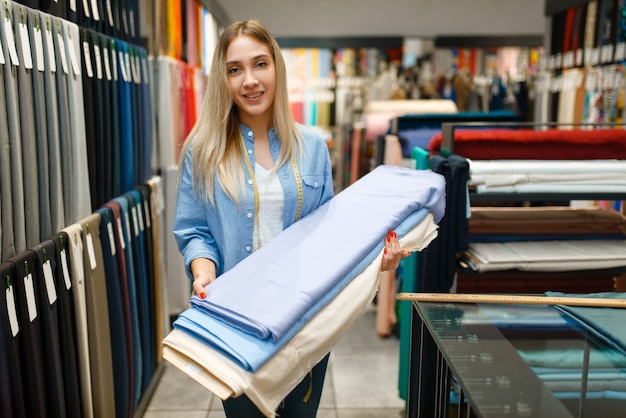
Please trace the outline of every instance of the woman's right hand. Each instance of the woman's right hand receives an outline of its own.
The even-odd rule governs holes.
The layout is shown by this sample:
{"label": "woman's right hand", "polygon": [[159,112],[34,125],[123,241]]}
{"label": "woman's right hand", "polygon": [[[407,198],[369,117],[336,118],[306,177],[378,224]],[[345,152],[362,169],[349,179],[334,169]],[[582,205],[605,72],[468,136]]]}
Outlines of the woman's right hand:
{"label": "woman's right hand", "polygon": [[198,295],[202,299],[206,298],[205,287],[216,280],[216,270],[214,262],[206,258],[199,258],[192,261],[191,265],[191,269],[193,277],[193,281],[192,285],[194,294]]}

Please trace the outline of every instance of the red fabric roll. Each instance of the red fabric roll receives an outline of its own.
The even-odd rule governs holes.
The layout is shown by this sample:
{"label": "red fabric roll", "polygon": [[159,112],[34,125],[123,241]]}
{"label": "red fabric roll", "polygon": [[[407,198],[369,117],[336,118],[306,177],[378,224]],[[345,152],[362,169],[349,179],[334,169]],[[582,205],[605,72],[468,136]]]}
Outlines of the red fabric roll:
{"label": "red fabric roll", "polygon": [[[454,136],[454,153],[463,157],[478,160],[501,159],[569,160],[616,159],[626,159],[626,130],[620,129],[574,130],[563,130],[553,129],[544,131],[522,130],[509,130],[496,129],[492,130],[456,130]],[[430,152],[439,152],[443,135],[439,133],[432,138],[428,147]]]}

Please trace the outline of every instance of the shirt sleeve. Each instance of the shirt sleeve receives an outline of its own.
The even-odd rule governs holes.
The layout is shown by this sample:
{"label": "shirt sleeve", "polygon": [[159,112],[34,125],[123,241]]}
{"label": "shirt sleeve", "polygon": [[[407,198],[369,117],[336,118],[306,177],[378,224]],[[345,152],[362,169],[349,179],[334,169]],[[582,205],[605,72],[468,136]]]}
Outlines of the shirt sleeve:
{"label": "shirt sleeve", "polygon": [[212,260],[215,264],[218,272],[220,268],[217,246],[208,224],[206,208],[209,204],[199,197],[194,195],[191,168],[191,146],[187,151],[181,172],[177,191],[176,206],[174,217],[173,233],[179,250],[184,258],[186,273],[189,278],[193,278],[190,266],[192,261],[198,258],[206,258]]}

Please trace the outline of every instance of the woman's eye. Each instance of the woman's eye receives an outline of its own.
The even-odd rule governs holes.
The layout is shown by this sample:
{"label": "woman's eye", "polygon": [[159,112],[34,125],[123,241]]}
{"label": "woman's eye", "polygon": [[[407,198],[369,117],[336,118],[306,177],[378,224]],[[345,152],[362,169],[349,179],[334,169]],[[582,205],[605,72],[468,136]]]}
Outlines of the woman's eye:
{"label": "woman's eye", "polygon": [[227,70],[228,74],[234,74],[238,72],[239,70],[240,69],[236,67],[232,67]]}
{"label": "woman's eye", "polygon": [[267,63],[263,61],[257,63],[257,67],[263,67],[267,66]]}

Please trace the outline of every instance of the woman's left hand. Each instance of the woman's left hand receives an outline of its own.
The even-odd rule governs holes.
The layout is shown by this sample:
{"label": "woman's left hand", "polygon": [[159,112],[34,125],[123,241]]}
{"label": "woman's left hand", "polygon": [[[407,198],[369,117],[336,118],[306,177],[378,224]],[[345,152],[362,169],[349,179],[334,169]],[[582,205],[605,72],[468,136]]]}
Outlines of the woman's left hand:
{"label": "woman's left hand", "polygon": [[382,262],[381,271],[389,271],[397,269],[399,265],[402,258],[408,257],[411,253],[410,251],[404,250],[401,249],[397,236],[395,232],[390,230],[385,240],[385,243]]}

